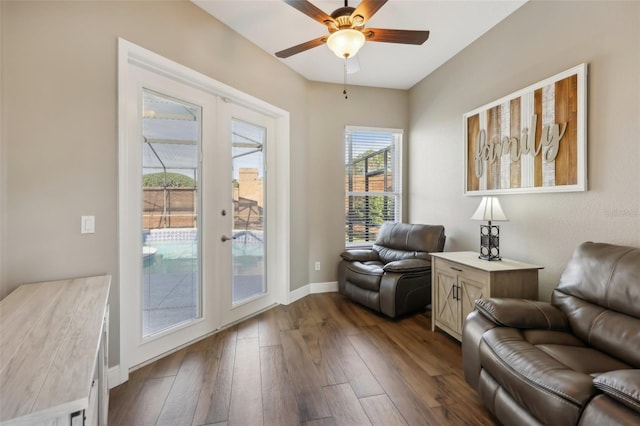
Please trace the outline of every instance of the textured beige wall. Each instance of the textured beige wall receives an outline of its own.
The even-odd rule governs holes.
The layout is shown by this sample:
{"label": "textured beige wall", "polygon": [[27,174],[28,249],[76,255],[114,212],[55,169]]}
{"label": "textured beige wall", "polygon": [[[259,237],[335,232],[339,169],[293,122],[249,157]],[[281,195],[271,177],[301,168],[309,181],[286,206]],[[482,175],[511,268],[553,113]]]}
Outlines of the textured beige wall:
{"label": "textured beige wall", "polygon": [[[305,248],[291,251],[291,289],[308,284],[306,190],[307,81],[187,1],[96,1],[42,1],[2,1],[2,88],[5,170],[2,217],[8,225],[2,229],[2,242],[5,248],[2,258],[4,276],[0,288],[0,298],[21,283],[106,273],[113,275],[111,298],[112,317],[111,364],[117,364],[119,356],[117,233],[117,38],[121,37],[286,110],[291,113],[291,199],[297,201],[291,214],[292,246]],[[80,215],[96,215],[96,234],[80,235]]]}
{"label": "textured beige wall", "polygon": [[[342,95],[343,85],[311,83],[309,94],[309,143],[308,178],[309,192],[308,209],[310,229],[309,234],[310,247],[309,256],[309,283],[333,282],[337,280],[337,266],[339,255],[344,249],[344,158],[344,130],[347,125],[405,129],[405,147],[408,127],[409,107],[408,91],[353,86],[348,88],[348,101]],[[321,271],[315,271],[314,266],[315,261],[321,261]]]}
{"label": "textured beige wall", "polygon": [[[2,218],[7,220],[2,242],[7,248],[2,259],[4,274],[0,287],[0,298],[22,283],[104,273],[114,275],[111,297],[112,321],[111,365],[118,363],[119,289],[117,261],[117,37],[121,37],[286,110],[291,113],[291,290],[309,283],[335,281],[337,256],[343,248],[342,134],[345,124],[408,128],[408,91],[351,87],[349,101],[342,99],[342,86],[308,82],[188,2],[3,2],[4,65],[3,104],[8,106],[2,121],[7,136],[3,141],[8,165]],[[96,234],[79,234],[80,215],[96,215]],[[318,274],[312,269],[315,259],[324,265]]]}
{"label": "textured beige wall", "polygon": [[479,243],[479,222],[469,220],[479,202],[479,197],[463,197],[464,150],[462,114],[583,62],[589,63],[588,92],[588,192],[500,196],[501,204],[511,222],[501,223],[501,252],[503,256],[546,266],[540,275],[539,298],[547,300],[574,247],[581,242],[588,240],[640,246],[640,92],[640,2],[531,2],[525,5],[412,89],[409,94],[411,106],[409,220],[420,222],[443,223],[448,231],[447,250],[477,250]]}

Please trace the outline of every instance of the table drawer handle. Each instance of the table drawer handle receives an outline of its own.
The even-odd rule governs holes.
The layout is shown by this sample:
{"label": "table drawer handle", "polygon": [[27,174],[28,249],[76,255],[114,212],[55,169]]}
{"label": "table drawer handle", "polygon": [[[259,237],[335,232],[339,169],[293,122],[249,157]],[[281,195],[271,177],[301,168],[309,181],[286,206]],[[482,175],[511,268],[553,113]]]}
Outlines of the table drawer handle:
{"label": "table drawer handle", "polygon": [[450,267],[451,269],[457,271],[457,272],[461,272],[464,270],[451,266]]}

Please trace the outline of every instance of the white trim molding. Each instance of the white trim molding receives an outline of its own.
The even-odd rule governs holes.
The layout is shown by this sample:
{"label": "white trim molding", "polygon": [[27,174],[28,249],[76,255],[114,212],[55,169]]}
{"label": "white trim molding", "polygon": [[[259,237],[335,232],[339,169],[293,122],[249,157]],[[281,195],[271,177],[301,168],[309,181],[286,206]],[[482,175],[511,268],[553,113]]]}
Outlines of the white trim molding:
{"label": "white trim molding", "polygon": [[109,389],[111,389],[125,382],[121,381],[120,365],[116,365],[116,366],[111,367],[108,369],[107,376],[107,381]]}
{"label": "white trim molding", "polygon": [[325,282],[323,283],[311,283],[289,292],[288,299],[286,304],[290,304],[296,301],[301,299],[310,294],[322,293],[331,292],[338,292],[338,282]]}

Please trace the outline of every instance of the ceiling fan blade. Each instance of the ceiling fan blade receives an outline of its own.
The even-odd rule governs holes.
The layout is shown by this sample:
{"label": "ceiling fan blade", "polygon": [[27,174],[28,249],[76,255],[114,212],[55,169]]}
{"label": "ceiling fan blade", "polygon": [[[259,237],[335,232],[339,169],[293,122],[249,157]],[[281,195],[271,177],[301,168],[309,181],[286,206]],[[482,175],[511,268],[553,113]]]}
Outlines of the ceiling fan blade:
{"label": "ceiling fan blade", "polygon": [[362,31],[368,41],[394,43],[419,45],[424,43],[429,37],[429,31],[405,30],[383,29],[367,28]]}
{"label": "ceiling fan blade", "polygon": [[316,39],[311,40],[306,42],[289,48],[275,53],[276,56],[280,58],[287,58],[298,53],[300,53],[326,43],[327,36],[323,36]]}
{"label": "ceiling fan blade", "polygon": [[306,0],[283,0],[284,2],[298,10],[311,18],[324,25],[327,25],[327,21],[331,23],[334,22],[333,18],[317,7],[308,1]]}
{"label": "ceiling fan blade", "polygon": [[388,0],[362,0],[355,10],[352,12],[351,16],[352,20],[355,16],[361,15],[366,23]]}

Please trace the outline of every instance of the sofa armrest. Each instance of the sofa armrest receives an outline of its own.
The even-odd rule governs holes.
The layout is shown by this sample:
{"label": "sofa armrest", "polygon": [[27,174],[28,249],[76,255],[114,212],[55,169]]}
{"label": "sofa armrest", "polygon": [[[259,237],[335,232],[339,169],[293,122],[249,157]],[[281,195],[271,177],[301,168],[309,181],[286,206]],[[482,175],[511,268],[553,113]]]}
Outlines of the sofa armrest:
{"label": "sofa armrest", "polygon": [[371,261],[380,260],[377,252],[373,250],[369,249],[355,249],[353,250],[346,250],[339,255],[345,260],[350,261],[358,261],[362,262],[367,261]]}
{"label": "sofa armrest", "polygon": [[632,369],[627,370],[616,370],[601,374],[593,380],[593,385],[607,395],[637,412],[640,412],[640,370]]}
{"label": "sofa armrest", "polygon": [[565,330],[569,330],[569,323],[564,313],[549,303],[545,302],[521,299],[493,298],[483,298],[476,300],[475,305],[476,309],[484,316],[498,325],[523,329],[534,329]]}
{"label": "sofa armrest", "polygon": [[478,392],[479,388],[480,375],[482,367],[480,357],[480,347],[482,343],[482,338],[485,332],[496,327],[498,325],[486,317],[476,310],[471,312],[464,321],[461,342],[464,376],[467,383]]}
{"label": "sofa armrest", "polygon": [[431,262],[427,260],[421,259],[404,259],[390,262],[384,265],[383,269],[387,272],[396,272],[400,273],[409,272],[425,272],[431,269]]}

